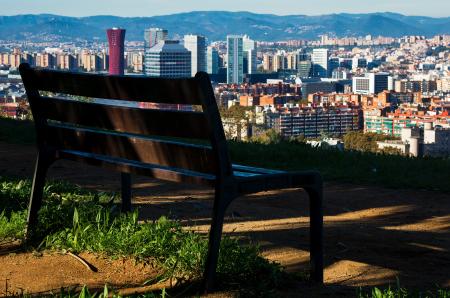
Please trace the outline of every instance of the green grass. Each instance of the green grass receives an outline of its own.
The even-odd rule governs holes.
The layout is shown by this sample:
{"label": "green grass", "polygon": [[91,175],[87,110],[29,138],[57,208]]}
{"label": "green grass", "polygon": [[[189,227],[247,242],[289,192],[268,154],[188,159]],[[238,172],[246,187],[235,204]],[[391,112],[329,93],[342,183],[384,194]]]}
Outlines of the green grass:
{"label": "green grass", "polygon": [[396,288],[392,288],[390,287],[383,289],[376,287],[372,288],[370,291],[366,292],[360,289],[360,290],[357,296],[359,298],[450,298],[450,289],[441,289],[439,288],[435,290],[431,291],[412,291],[402,287],[398,283]]}
{"label": "green grass", "polygon": [[20,144],[35,144],[35,130],[33,121],[23,120],[25,121],[11,119],[0,116],[0,141],[11,143]]}
{"label": "green grass", "polygon": [[[38,297],[58,298],[109,298],[107,297],[116,298],[122,298],[124,297],[111,290],[106,284],[102,292],[94,292],[89,290],[87,286],[83,286],[79,292],[73,291],[67,291],[62,289],[57,293],[50,293],[46,295],[41,295]],[[130,296],[136,298],[155,298],[159,297],[163,298],[170,297],[164,288],[160,293],[152,293],[154,292],[143,294]],[[13,297],[28,298],[37,297],[36,295],[33,295],[21,293],[10,293],[12,294],[6,297]]]}
{"label": "green grass", "polygon": [[[392,188],[403,188],[437,190],[450,193],[450,159],[424,158],[410,158],[401,156],[347,151],[341,152],[333,149],[313,148],[306,144],[283,141],[273,144],[267,144],[230,141],[229,146],[232,162],[285,170],[307,170],[314,169],[319,170],[327,181],[338,181],[359,184],[372,184]],[[32,122],[7,119],[0,117],[0,141],[21,144],[34,144],[34,127]]]}
{"label": "green grass", "polygon": [[[44,203],[39,214],[38,236],[34,241],[34,247],[52,250],[77,252],[86,251],[106,255],[113,258],[122,257],[133,257],[139,262],[147,262],[160,268],[160,274],[155,281],[171,278],[183,279],[191,281],[199,280],[202,274],[207,251],[207,240],[206,236],[183,229],[179,222],[162,217],[155,221],[138,222],[138,211],[125,214],[119,212],[111,194],[87,191],[66,183],[54,182],[46,185],[44,192]],[[237,238],[223,237],[217,270],[220,283],[223,288],[237,285],[248,296],[269,295],[289,277],[280,266],[261,257],[257,246],[241,244]],[[3,210],[0,216],[0,241],[16,239],[23,239],[26,215],[25,211],[30,191],[30,182],[0,177],[0,206]]]}
{"label": "green grass", "polygon": [[341,151],[333,149],[312,148],[306,144],[284,141],[273,144],[267,144],[240,142],[231,141],[229,145],[232,162],[264,167],[286,170],[310,170],[314,169],[320,171],[327,181],[335,181],[355,183],[372,184],[393,188],[406,188],[436,190],[450,192],[450,159],[424,158],[411,158],[393,155],[387,155],[350,151]]}

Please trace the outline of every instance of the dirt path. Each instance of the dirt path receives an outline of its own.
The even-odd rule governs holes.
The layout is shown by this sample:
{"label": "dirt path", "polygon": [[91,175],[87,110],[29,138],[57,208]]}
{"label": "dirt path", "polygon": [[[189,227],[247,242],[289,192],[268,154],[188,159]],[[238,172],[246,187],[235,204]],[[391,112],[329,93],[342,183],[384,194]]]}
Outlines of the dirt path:
{"label": "dirt path", "polygon": [[[326,183],[325,188],[324,208],[325,220],[325,288],[319,289],[300,284],[294,286],[282,295],[294,297],[302,293],[307,297],[319,295],[338,296],[353,296],[357,287],[364,286],[395,284],[397,276],[403,285],[420,289],[434,289],[436,284],[450,288],[450,194],[412,190],[395,190],[372,186],[361,186],[348,184]],[[308,207],[306,193],[296,190],[261,193],[239,199],[230,206],[226,219],[225,232],[260,244],[265,256],[279,262],[291,271],[306,270],[308,266]],[[190,228],[203,232],[207,232],[211,205],[211,190],[150,180],[144,177],[134,177],[134,206],[140,206],[143,218],[156,218],[164,214],[181,220]],[[115,191],[119,190],[119,174],[68,162],[58,162],[50,169],[49,178],[67,179],[82,186]],[[0,175],[15,175],[31,177],[35,154],[32,147],[0,143]],[[53,265],[42,266],[33,262],[33,269],[45,272],[59,267],[57,259]],[[0,284],[9,274],[5,266],[0,266]],[[4,264],[6,259],[22,258],[17,255],[0,257],[0,264]],[[32,291],[43,289],[36,286]],[[64,280],[52,279],[57,283]],[[14,283],[12,276],[9,282]]]}

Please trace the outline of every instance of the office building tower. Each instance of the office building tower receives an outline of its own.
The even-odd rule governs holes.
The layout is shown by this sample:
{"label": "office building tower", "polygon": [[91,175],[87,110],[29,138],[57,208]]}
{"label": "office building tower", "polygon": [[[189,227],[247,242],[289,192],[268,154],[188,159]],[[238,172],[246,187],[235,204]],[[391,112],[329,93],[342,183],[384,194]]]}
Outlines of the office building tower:
{"label": "office building tower", "polygon": [[373,94],[378,94],[378,93],[388,89],[389,73],[366,73],[364,77],[353,77],[353,81],[352,86],[353,92],[357,94],[366,94],[364,95]]}
{"label": "office building tower", "polygon": [[124,47],[125,33],[125,29],[116,28],[112,28],[107,30],[107,34],[109,46],[109,74],[114,75],[124,75]]}
{"label": "office building tower", "polygon": [[144,30],[144,57],[143,70],[145,74],[145,63],[148,49],[149,49],[154,46],[159,42],[167,39],[168,35],[168,30],[160,28],[149,28]]}
{"label": "office building tower", "polygon": [[168,30],[159,28],[149,28],[144,30],[144,48],[150,48],[156,45],[159,41],[166,40],[168,35]]}
{"label": "office building tower", "polygon": [[243,37],[238,35],[228,35],[227,38],[227,83],[230,84],[234,83],[239,84],[243,82]]}
{"label": "office building tower", "polygon": [[309,61],[311,60],[309,55],[306,53],[299,51],[298,51],[297,55],[297,59],[298,63],[300,61]]}
{"label": "office building tower", "polygon": [[329,56],[328,49],[313,49],[312,59],[313,67],[313,76],[315,77],[324,78],[328,77],[328,62]]}
{"label": "office building tower", "polygon": [[330,76],[335,69],[339,68],[340,64],[339,59],[338,57],[332,57],[334,58],[329,58],[328,67],[328,76]]}
{"label": "office building tower", "polygon": [[202,71],[206,71],[206,41],[204,36],[194,35],[184,35],[184,46],[187,50],[191,52],[191,76],[195,76],[196,73]]}
{"label": "office building tower", "polygon": [[145,74],[154,77],[177,78],[191,77],[191,53],[176,40],[162,40],[156,45],[148,49],[146,54],[145,69]]}
{"label": "office building tower", "polygon": [[207,49],[207,73],[210,74],[217,74],[219,69],[219,57],[217,49],[213,48],[215,47],[208,46]]}
{"label": "office building tower", "polygon": [[312,62],[310,61],[298,61],[298,76],[301,78],[307,78],[312,77]]}
{"label": "office building tower", "polygon": [[257,71],[257,43],[246,35],[244,35],[243,38],[243,47],[244,57],[246,69],[245,73],[252,74],[256,73]]}

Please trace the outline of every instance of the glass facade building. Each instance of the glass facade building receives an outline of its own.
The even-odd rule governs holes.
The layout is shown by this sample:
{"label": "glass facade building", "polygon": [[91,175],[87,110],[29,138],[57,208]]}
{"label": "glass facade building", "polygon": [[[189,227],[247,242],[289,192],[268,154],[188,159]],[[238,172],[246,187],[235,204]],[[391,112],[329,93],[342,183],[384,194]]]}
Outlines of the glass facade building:
{"label": "glass facade building", "polygon": [[146,55],[145,68],[145,74],[154,77],[177,78],[191,77],[191,53],[186,48],[179,44],[179,41],[169,40],[160,41],[160,42],[148,50]]}
{"label": "glass facade building", "polygon": [[206,72],[206,40],[204,36],[194,35],[184,35],[184,47],[191,52],[191,76],[195,76],[196,73],[201,71]]}
{"label": "glass facade building", "polygon": [[210,46],[208,46],[207,51],[207,73],[210,74],[216,74],[218,73],[219,65],[219,57],[217,49],[214,48]]}
{"label": "glass facade building", "polygon": [[149,49],[157,44],[158,44],[158,42],[166,40],[168,35],[168,30],[160,28],[149,28],[144,30],[144,57],[143,70],[145,74],[145,62],[147,58],[147,53]]}
{"label": "glass facade building", "polygon": [[239,35],[228,35],[227,38],[227,83],[230,84],[234,83],[239,84],[243,82],[243,37]]}

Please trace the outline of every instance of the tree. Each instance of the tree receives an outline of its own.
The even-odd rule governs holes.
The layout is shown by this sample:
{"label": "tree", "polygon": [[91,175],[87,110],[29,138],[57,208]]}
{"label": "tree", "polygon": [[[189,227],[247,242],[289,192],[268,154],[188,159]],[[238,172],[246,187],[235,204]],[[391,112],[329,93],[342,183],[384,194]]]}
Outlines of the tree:
{"label": "tree", "polygon": [[252,137],[251,141],[258,143],[265,144],[275,144],[280,143],[283,139],[282,135],[274,129],[267,129],[263,134],[253,137]]}
{"label": "tree", "polygon": [[358,131],[350,131],[344,135],[343,139],[344,143],[344,148],[348,150],[354,150],[366,152],[379,152],[377,141],[394,140],[399,138],[396,137],[374,133],[365,133]]}

